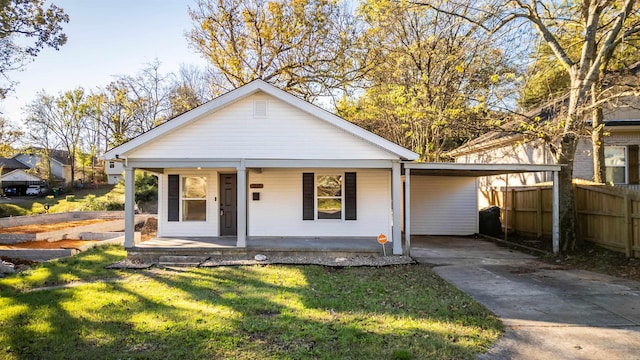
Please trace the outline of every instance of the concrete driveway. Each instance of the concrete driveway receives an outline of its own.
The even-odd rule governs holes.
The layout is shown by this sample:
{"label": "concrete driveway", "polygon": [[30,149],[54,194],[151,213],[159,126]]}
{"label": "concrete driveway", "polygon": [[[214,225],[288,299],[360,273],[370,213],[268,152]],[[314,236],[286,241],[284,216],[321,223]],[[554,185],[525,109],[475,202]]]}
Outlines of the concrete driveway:
{"label": "concrete driveway", "polygon": [[435,272],[482,304],[501,318],[505,326],[505,335],[488,353],[481,355],[479,359],[640,359],[640,283],[582,270],[569,270],[537,261],[535,257],[516,251],[500,247],[488,241],[466,238],[446,237],[412,237],[412,255],[417,261],[434,265]]}

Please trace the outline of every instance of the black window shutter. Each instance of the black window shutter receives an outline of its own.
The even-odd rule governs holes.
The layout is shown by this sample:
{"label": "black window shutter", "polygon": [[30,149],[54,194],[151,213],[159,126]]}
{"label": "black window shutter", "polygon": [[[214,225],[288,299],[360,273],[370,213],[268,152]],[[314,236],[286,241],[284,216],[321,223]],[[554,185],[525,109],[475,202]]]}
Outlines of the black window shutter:
{"label": "black window shutter", "polygon": [[168,193],[168,221],[179,221],[179,175],[168,175],[168,187],[167,185]]}
{"label": "black window shutter", "polygon": [[357,220],[357,205],[356,196],[357,192],[356,181],[356,172],[346,172],[345,175],[345,220]]}
{"label": "black window shutter", "polygon": [[628,184],[638,184],[640,179],[639,172],[639,149],[638,145],[629,145],[628,148],[628,156],[627,160],[628,174],[629,175]]}
{"label": "black window shutter", "polygon": [[314,184],[314,173],[303,173],[303,220],[314,220]]}

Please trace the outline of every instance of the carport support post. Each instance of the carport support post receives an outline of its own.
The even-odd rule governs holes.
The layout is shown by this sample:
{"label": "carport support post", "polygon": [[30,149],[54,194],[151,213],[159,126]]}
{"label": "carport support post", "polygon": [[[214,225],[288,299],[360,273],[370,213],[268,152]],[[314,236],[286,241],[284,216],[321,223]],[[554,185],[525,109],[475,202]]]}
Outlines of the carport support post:
{"label": "carport support post", "polygon": [[392,206],[393,220],[392,233],[393,255],[402,255],[401,225],[401,186],[402,188],[400,162],[394,161],[392,164],[392,177],[391,181],[392,191]]}
{"label": "carport support post", "polygon": [[552,198],[552,239],[553,251],[556,256],[559,252],[559,242],[560,238],[559,223],[559,186],[558,188],[559,180],[559,172],[554,170],[553,175],[553,185],[552,189],[553,193]]}
{"label": "carport support post", "polygon": [[134,210],[135,198],[135,172],[133,168],[125,167],[124,171],[125,183],[125,202],[124,206],[125,214],[125,240],[124,244],[125,248],[130,248],[134,246],[135,226],[135,214]]}
{"label": "carport support post", "polygon": [[410,169],[405,167],[405,184],[404,215],[404,220],[405,242],[405,249],[404,253],[406,256],[410,256],[411,244],[410,235],[411,237],[410,226],[410,215],[411,217],[410,208],[410,200],[411,196],[410,189]]}

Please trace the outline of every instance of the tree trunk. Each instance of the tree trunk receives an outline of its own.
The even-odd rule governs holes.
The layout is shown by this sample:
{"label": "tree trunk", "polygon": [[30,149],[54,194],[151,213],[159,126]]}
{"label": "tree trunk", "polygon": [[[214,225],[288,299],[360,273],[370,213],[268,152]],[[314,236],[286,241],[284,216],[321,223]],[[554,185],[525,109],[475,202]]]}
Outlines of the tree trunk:
{"label": "tree trunk", "polygon": [[[573,184],[573,174],[575,155],[577,146],[579,139],[578,135],[582,117],[579,115],[580,101],[584,98],[586,88],[578,86],[572,86],[562,135],[556,151],[556,163],[564,166],[559,173],[559,202],[560,252],[567,253],[574,251],[578,246],[577,226],[575,206],[575,200]],[[570,70],[573,85],[581,83],[578,76],[577,67]]]}
{"label": "tree trunk", "polygon": [[573,185],[573,170],[575,149],[578,140],[574,134],[565,134],[562,139],[561,146],[557,159],[557,163],[564,165],[559,173],[559,182],[557,185],[559,188],[559,206],[560,210],[559,217],[560,239],[560,251],[563,253],[573,252],[577,247],[578,243],[578,238],[576,234],[576,218],[575,201]]}
{"label": "tree trunk", "polygon": [[606,173],[604,161],[604,123],[602,106],[596,106],[597,99],[599,94],[599,87],[598,82],[594,82],[591,88],[591,96],[592,104],[594,107],[592,111],[592,143],[593,169],[593,181],[599,183],[606,183]]}

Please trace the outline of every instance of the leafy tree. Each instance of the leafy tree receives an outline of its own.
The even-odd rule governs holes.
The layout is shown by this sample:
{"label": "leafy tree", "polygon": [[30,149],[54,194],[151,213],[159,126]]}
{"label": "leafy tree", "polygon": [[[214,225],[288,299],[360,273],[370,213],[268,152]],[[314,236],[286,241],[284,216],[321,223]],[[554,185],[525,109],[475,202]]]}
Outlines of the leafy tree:
{"label": "leafy tree", "polygon": [[365,26],[362,44],[368,65],[363,75],[366,82],[363,94],[356,98],[344,99],[338,106],[338,114],[373,132],[421,154],[422,161],[443,161],[442,153],[458,145],[465,139],[475,136],[483,129],[488,113],[488,104],[498,100],[497,90],[515,79],[510,68],[505,62],[506,57],[485,34],[462,20],[449,17],[430,9],[403,1],[381,0],[368,0],[362,2],[359,13]]}
{"label": "leafy tree", "polygon": [[[576,233],[575,205],[572,183],[574,161],[579,135],[584,125],[583,117],[601,103],[600,97],[595,103],[591,100],[591,92],[602,90],[603,70],[612,58],[616,49],[630,36],[637,36],[640,31],[638,16],[640,5],[636,0],[608,0],[600,1],[590,0],[571,2],[546,2],[535,0],[490,0],[481,2],[466,2],[465,12],[452,8],[449,2],[422,2],[422,4],[448,15],[464,19],[483,28],[492,33],[511,28],[514,32],[528,26],[532,27],[551,50],[557,60],[568,73],[570,82],[566,108],[562,116],[556,121],[525,125],[550,144],[550,148],[557,163],[564,165],[559,175],[561,250],[565,252],[575,250],[579,243]],[[571,49],[562,43],[562,39],[567,30],[576,26],[580,35],[577,56],[573,56]],[[616,88],[607,96],[621,96],[634,93]]]}
{"label": "leafy tree", "polygon": [[67,37],[62,31],[62,24],[69,22],[69,17],[61,7],[51,4],[46,8],[44,0],[0,0],[0,75],[3,79],[4,84],[0,88],[0,99],[4,98],[14,84],[10,79],[9,73],[23,67],[25,63],[37,56],[40,50],[47,46],[57,50],[66,43]]}
{"label": "leafy tree", "polygon": [[135,171],[135,198],[137,203],[145,203],[157,201],[158,197],[158,177],[143,171]]}
{"label": "leafy tree", "polygon": [[185,84],[180,84],[175,87],[170,95],[171,111],[171,117],[175,117],[196,107],[200,105],[202,100],[199,98],[194,89]]}
{"label": "leafy tree", "polygon": [[119,81],[114,81],[104,88],[100,89],[89,97],[89,103],[92,109],[91,116],[98,125],[100,137],[104,139],[104,150],[122,144],[139,133],[136,129],[135,122],[135,116],[139,102],[132,96],[126,83]]}
{"label": "leafy tree", "polygon": [[188,10],[195,26],[188,36],[194,48],[210,60],[218,84],[228,91],[256,79],[261,79],[310,100],[321,94],[327,95],[346,87],[355,77],[358,66],[354,61],[355,42],[359,37],[352,17],[347,8],[336,0],[288,0],[278,1],[256,0],[199,0],[194,8]]}
{"label": "leafy tree", "polygon": [[15,128],[14,125],[9,122],[4,118],[0,117],[0,156],[7,157],[11,155],[15,150],[15,145],[20,139],[24,134],[21,130]]}

